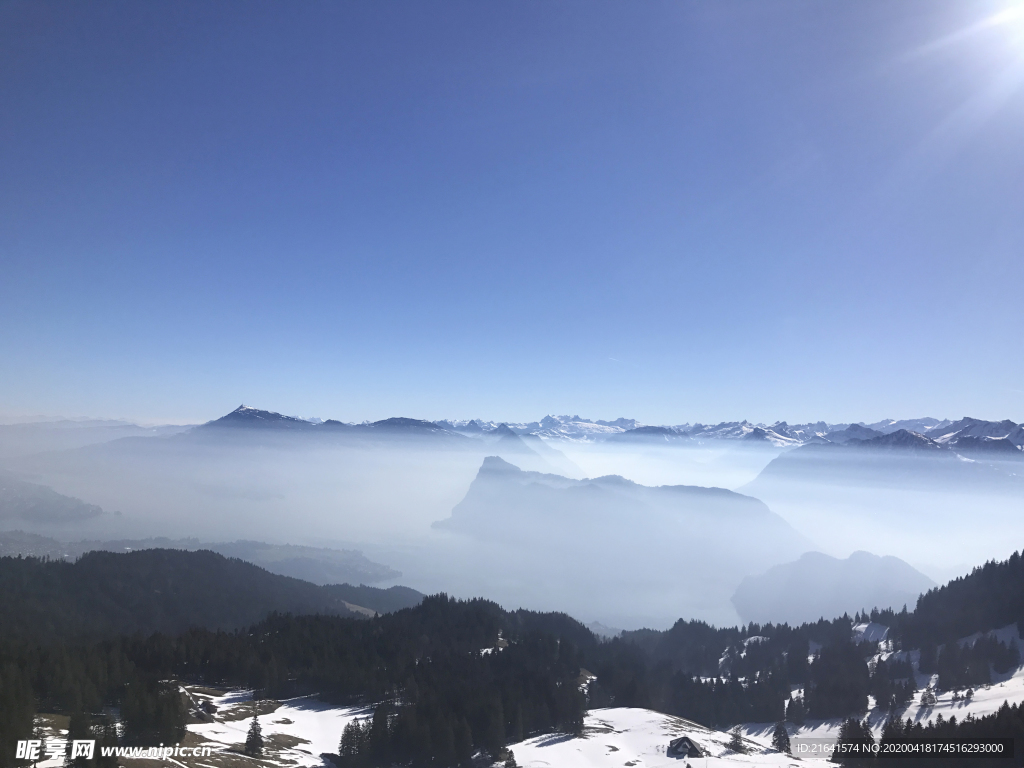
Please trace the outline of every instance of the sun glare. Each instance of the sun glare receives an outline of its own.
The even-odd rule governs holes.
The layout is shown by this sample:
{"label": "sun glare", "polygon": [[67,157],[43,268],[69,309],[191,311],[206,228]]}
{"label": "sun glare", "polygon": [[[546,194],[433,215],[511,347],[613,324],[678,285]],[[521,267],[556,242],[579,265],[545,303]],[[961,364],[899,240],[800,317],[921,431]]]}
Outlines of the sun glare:
{"label": "sun glare", "polygon": [[1024,45],[1024,3],[1017,3],[990,17],[989,24],[993,26],[998,26],[1005,27],[1010,33],[1014,41]]}

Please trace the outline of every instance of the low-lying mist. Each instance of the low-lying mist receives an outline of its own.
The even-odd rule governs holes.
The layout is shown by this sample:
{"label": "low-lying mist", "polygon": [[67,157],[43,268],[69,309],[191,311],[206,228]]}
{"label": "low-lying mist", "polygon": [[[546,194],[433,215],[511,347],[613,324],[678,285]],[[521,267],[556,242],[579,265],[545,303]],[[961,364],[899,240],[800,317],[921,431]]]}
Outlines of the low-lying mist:
{"label": "low-lying mist", "polygon": [[843,447],[826,454],[768,444],[705,440],[667,444],[544,440],[503,429],[478,438],[455,434],[421,422],[401,422],[376,431],[340,425],[335,429],[193,429],[185,432],[103,439],[69,448],[34,450],[46,440],[27,439],[21,451],[8,433],[0,469],[0,529],[30,531],[65,541],[192,537],[207,542],[253,541],[355,550],[402,575],[390,581],[424,591],[488,597],[508,606],[561,611],[621,628],[666,627],[678,618],[699,618],[721,625],[740,621],[732,597],[742,581],[816,550],[843,559],[856,550],[899,557],[939,583],[1018,547],[1023,499],[1020,464],[888,454],[879,460]]}

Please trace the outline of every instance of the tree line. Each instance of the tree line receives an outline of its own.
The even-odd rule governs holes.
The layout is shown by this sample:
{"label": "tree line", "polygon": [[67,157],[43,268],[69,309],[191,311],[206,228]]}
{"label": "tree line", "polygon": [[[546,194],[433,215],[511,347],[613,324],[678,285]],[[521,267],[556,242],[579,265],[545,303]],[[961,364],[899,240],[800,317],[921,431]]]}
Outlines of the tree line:
{"label": "tree line", "polygon": [[[339,758],[355,768],[366,761],[453,766],[465,762],[467,750],[501,754],[505,745],[535,733],[580,731],[587,707],[642,706],[721,728],[737,723],[845,717],[865,711],[869,695],[895,713],[915,696],[914,672],[906,651],[921,648],[921,672],[937,672],[939,688],[955,690],[982,684],[1020,665],[1019,650],[985,635],[962,645],[949,640],[1005,625],[1024,580],[1019,554],[1004,563],[988,564],[963,579],[922,596],[915,611],[873,611],[791,627],[771,624],[724,628],[682,619],[666,631],[640,630],[602,643],[584,626],[564,614],[506,611],[486,600],[456,601],[442,594],[428,597],[418,606],[370,619],[328,615],[272,614],[244,629],[220,630],[197,627],[178,632],[102,633],[97,630],[119,625],[102,618],[83,628],[57,622],[52,634],[27,632],[24,625],[68,599],[46,604],[56,579],[67,579],[67,563],[23,562],[0,570],[17,592],[43,600],[24,615],[10,602],[0,632],[0,768],[13,763],[13,740],[27,738],[36,711],[62,712],[104,734],[109,725],[98,714],[107,706],[121,707],[123,741],[145,744],[176,741],[182,735],[187,714],[182,698],[168,680],[251,687],[270,699],[317,693],[331,703],[373,705],[373,715],[339,745]],[[89,567],[130,579],[132,563],[143,565],[138,585],[122,585],[144,618],[146,589],[167,582],[143,557],[107,562],[121,555],[106,553]],[[889,625],[893,655],[876,662],[877,644],[852,642],[852,625],[870,620]],[[169,621],[168,606],[187,603],[190,591],[216,592],[217,583],[191,577],[174,583],[176,603],[159,602],[158,621]],[[209,594],[199,604],[211,612],[216,602]],[[804,698],[790,699],[792,687],[804,688]],[[87,588],[98,606],[100,585]],[[215,571],[224,563],[204,556]]]}
{"label": "tree line", "polygon": [[[138,744],[173,743],[183,736],[186,713],[176,687],[165,680],[252,687],[270,699],[318,692],[323,699],[339,703],[376,704],[388,728],[371,739],[375,752],[395,761],[418,764],[460,765],[468,748],[499,754],[507,743],[528,734],[555,731],[580,732],[587,703],[580,684],[583,654],[577,639],[596,647],[596,641],[584,626],[564,615],[508,612],[484,600],[457,601],[442,594],[426,598],[420,606],[368,620],[331,616],[273,615],[246,631],[190,630],[179,635],[136,635],[80,644],[41,644],[17,640],[0,643],[4,704],[0,718],[0,731],[5,741],[0,761],[12,763],[15,739],[29,738],[33,712],[98,713],[107,705],[121,706],[124,741]],[[91,725],[101,728],[99,717]]]}
{"label": "tree line", "polygon": [[[865,722],[854,718],[847,718],[841,726],[837,745],[856,745],[858,753],[834,757],[833,761],[852,768],[869,768],[873,766],[927,766],[938,768],[994,768],[1005,765],[1019,766],[1024,764],[1024,704],[1009,704],[1004,702],[997,712],[987,716],[977,717],[970,715],[958,721],[955,715],[946,720],[941,713],[933,720],[923,722],[891,716],[884,725],[877,744],[871,727]],[[878,757],[884,745],[894,745],[923,740],[951,741],[960,739],[1013,739],[1013,756],[1005,758],[959,756],[954,758],[934,757]]]}

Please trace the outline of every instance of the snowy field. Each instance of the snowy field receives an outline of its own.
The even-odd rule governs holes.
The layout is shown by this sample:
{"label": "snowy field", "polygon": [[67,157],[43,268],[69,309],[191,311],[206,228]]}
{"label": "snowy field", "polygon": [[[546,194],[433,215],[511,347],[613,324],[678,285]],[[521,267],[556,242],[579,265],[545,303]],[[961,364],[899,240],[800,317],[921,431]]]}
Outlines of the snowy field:
{"label": "snowy field", "polygon": [[[311,696],[282,701],[271,713],[259,715],[262,734],[268,748],[266,758],[260,762],[292,766],[319,766],[323,764],[320,754],[337,752],[342,731],[347,723],[356,718],[372,715],[372,710],[348,707],[336,707],[320,702]],[[212,696],[193,689],[187,691],[195,702],[210,701],[217,709],[214,722],[187,725],[189,732],[224,749],[231,748],[241,750],[251,723],[252,691],[233,691],[221,696]]]}
{"label": "snowy field", "polygon": [[[693,768],[753,765],[794,766],[798,764],[792,757],[775,752],[758,740],[747,739],[744,744],[749,754],[738,754],[728,749],[729,734],[712,730],[686,720],[639,708],[592,709],[585,721],[584,736],[577,738],[555,733],[537,737],[510,746],[520,767],[528,768],[617,768],[624,765],[651,768],[666,766],[682,768],[688,764]],[[695,758],[668,757],[665,750],[671,740],[683,735],[688,736],[709,757]]]}
{"label": "snowy field", "polygon": [[[521,768],[596,768],[686,766],[796,765],[819,762],[805,757],[801,762],[770,749],[774,723],[748,723],[741,726],[746,754],[728,749],[729,735],[683,719],[639,708],[593,709],[586,719],[583,737],[555,734],[538,736],[510,746]],[[370,710],[331,707],[308,697],[280,702],[272,712],[260,716],[264,737],[272,748],[266,762],[280,765],[321,766],[320,753],[335,753],[342,729],[352,718],[370,716]],[[1006,701],[1013,703],[1024,701],[1024,666],[1008,674],[994,677],[991,685],[977,687],[970,701],[950,691],[938,693],[935,706],[923,707],[917,695],[899,716],[926,723],[941,714],[943,718],[990,715]],[[251,692],[239,691],[217,696],[192,691],[196,703],[206,697],[219,709],[214,723],[188,725],[189,731],[226,749],[241,749],[251,718]],[[836,739],[842,720],[809,720],[801,727],[788,726],[792,739]],[[699,758],[670,758],[665,751],[670,741],[686,734],[707,756]],[[865,625],[856,627],[861,640],[885,641],[885,626]],[[866,717],[878,737],[888,712],[873,706]],[[1015,624],[990,633],[1004,642],[1021,642]],[[917,675],[918,689],[936,685],[936,676]],[[961,639],[960,644],[971,644],[979,635]],[[882,650],[877,657],[886,658],[893,654]],[[916,650],[909,655],[916,662]]]}
{"label": "snowy field", "polygon": [[[712,730],[686,720],[639,708],[594,709],[586,718],[584,736],[576,737],[560,734],[545,734],[510,746],[521,768],[616,768],[620,766],[669,767],[682,768],[689,762],[692,766],[795,765],[793,758],[770,751],[763,739],[748,739],[744,742],[749,754],[737,754],[728,749],[729,734]],[[259,715],[263,736],[269,749],[260,763],[283,766],[323,766],[320,754],[336,752],[342,730],[353,718],[369,716],[372,712],[364,709],[331,707],[308,697],[280,702],[272,712]],[[201,740],[213,742],[215,753],[242,749],[251,720],[252,701],[251,691],[233,691],[218,697],[193,690],[188,693],[197,703],[207,699],[217,707],[215,722],[189,725],[187,730]],[[688,735],[709,757],[682,759],[667,756],[666,749],[671,739]],[[203,761],[185,760],[202,768]]]}
{"label": "snowy field", "polygon": [[[746,754],[735,753],[727,747],[731,735],[679,718],[639,708],[592,709],[586,718],[584,734],[580,738],[557,733],[538,736],[510,746],[521,768],[638,768],[764,765],[768,766],[827,765],[827,761],[804,758],[799,761],[769,748],[775,723],[748,723],[741,726]],[[188,724],[184,745],[208,744],[214,748],[212,757],[156,760],[185,768],[241,768],[251,765],[291,768],[323,766],[322,753],[336,753],[343,728],[353,719],[372,716],[371,709],[330,706],[311,697],[260,702],[259,718],[266,747],[265,755],[256,761],[241,754],[252,717],[252,691],[239,690],[226,692],[189,686],[184,689],[193,706],[211,705],[216,708],[209,722]],[[933,707],[921,707],[918,696],[900,715],[922,723],[942,714],[943,718],[991,715],[1005,702],[1024,702],[1024,667],[996,678],[991,685],[977,688],[971,701],[953,701],[953,692],[940,692]],[[790,738],[835,739],[842,722],[838,720],[809,720],[802,728],[789,727]],[[670,741],[686,734],[707,756],[699,758],[670,758],[665,751]],[[66,718],[47,717],[39,721],[41,735],[48,739],[66,739]],[[878,736],[885,722],[886,713],[875,707],[866,716]],[[1019,640],[1015,624],[992,633],[1004,641]],[[39,768],[60,768],[63,757],[40,761]],[[919,674],[917,683],[921,690],[936,679]],[[153,760],[130,760],[127,764],[153,764]],[[960,641],[968,644],[977,636]]]}

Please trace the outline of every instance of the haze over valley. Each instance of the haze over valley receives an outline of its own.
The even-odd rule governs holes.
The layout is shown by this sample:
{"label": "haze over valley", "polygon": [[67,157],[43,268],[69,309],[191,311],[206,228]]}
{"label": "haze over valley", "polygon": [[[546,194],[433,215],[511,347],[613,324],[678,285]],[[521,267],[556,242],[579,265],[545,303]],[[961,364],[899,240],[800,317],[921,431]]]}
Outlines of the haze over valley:
{"label": "haze over valley", "polygon": [[[1014,526],[1024,498],[1024,430],[1012,421],[922,419],[855,424],[720,424],[644,425],[628,418],[602,422],[564,415],[527,423],[396,418],[365,424],[292,417],[245,406],[207,424],[134,433],[131,425],[97,428],[70,421],[0,426],[1,459],[0,526],[71,544],[68,556],[117,540],[127,549],[154,536],[177,548],[212,547],[286,573],[328,584],[330,574],[354,576],[334,580],[396,585],[466,597],[484,595],[503,604],[558,611],[619,628],[667,627],[680,616],[726,625],[739,622],[734,594],[741,585],[814,552],[842,559],[859,550],[903,561],[886,579],[892,592],[909,600],[925,586],[965,572],[988,559],[1009,555],[1016,542],[999,533]],[[877,605],[869,593],[858,606],[839,594],[816,598],[822,617]],[[348,564],[362,557],[362,572],[304,555],[298,546],[350,552]],[[776,617],[759,609],[757,621],[781,621],[795,616],[782,598]],[[284,544],[296,548],[297,556],[259,554]],[[264,550],[236,548],[239,540],[266,542]],[[824,574],[804,573],[808,583]]]}

